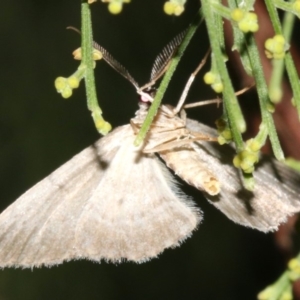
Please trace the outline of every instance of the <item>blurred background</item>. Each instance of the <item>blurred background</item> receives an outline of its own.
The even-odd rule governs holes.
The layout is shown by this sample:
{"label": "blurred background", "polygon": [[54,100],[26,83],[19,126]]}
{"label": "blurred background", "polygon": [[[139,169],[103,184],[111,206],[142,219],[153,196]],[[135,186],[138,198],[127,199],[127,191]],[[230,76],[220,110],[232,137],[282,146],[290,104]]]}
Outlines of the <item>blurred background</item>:
{"label": "blurred background", "polygon": [[[64,100],[54,89],[54,79],[59,76],[69,77],[76,69],[79,63],[74,61],[71,54],[80,44],[80,36],[76,33],[65,29],[68,25],[80,28],[80,1],[68,0],[14,0],[1,0],[0,8],[0,210],[4,209],[29,188],[76,154],[99,138],[86,105],[84,88],[82,84],[70,99]],[[199,192],[181,182],[183,189],[192,196],[204,212],[204,221],[196,232],[179,248],[167,250],[157,259],[140,265],[129,263],[114,265],[103,262],[99,264],[87,261],[70,262],[54,267],[29,270],[13,269],[0,270],[0,300],[29,299],[200,299],[245,299],[255,299],[257,293],[277,278],[285,270],[286,259],[294,250],[283,251],[273,234],[265,234],[234,224],[208,203]],[[105,48],[121,63],[125,66],[141,85],[146,83],[149,77],[153,61],[162,48],[176,35],[187,27],[199,9],[199,0],[189,0],[184,14],[180,17],[171,17],[163,14],[163,0],[142,1],[133,0],[131,4],[125,5],[122,14],[115,16],[109,14],[106,4],[98,3],[92,5],[94,39]],[[137,108],[137,96],[133,86],[103,62],[99,62],[96,69],[96,78],[98,97],[106,119],[115,127],[129,122]],[[190,74],[201,60],[208,47],[208,43],[204,25],[202,25],[185,54],[165,98],[165,103],[175,104]],[[188,116],[212,125],[214,121],[222,112],[220,108],[213,106],[188,111]],[[205,71],[201,71],[193,86],[188,101],[193,102],[215,97],[211,90],[203,85],[202,77]],[[247,111],[255,111],[257,106],[255,96],[248,93]],[[242,88],[245,82],[238,80],[236,86]],[[204,69],[209,69],[209,63]]]}

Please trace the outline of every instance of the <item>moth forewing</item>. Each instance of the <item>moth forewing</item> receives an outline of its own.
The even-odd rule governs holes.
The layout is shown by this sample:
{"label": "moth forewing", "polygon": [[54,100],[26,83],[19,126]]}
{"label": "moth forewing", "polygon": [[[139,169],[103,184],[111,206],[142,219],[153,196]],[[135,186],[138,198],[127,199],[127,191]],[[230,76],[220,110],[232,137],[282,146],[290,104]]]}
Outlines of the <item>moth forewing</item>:
{"label": "moth forewing", "polygon": [[[15,266],[28,267],[39,266],[43,264],[48,265],[60,263],[64,260],[69,260],[73,258],[77,255],[74,237],[77,218],[81,215],[82,208],[87,200],[91,195],[98,181],[100,181],[104,173],[104,170],[99,163],[97,154],[93,147],[89,147],[73,158],[43,180],[35,185],[7,208],[0,216],[0,267],[6,267]],[[63,213],[62,218],[58,217],[58,213]]]}
{"label": "moth forewing", "polygon": [[188,197],[180,193],[170,172],[153,154],[146,154],[133,146],[134,135],[130,124],[116,129],[93,145],[80,153],[28,191],[5,210],[0,216],[0,267],[29,267],[45,265],[49,266],[73,259],[80,259],[84,258],[95,261],[105,260],[119,262],[125,259],[137,262],[142,262],[156,256],[166,248],[176,246],[191,234],[201,220],[201,214]]}
{"label": "moth forewing", "polygon": [[[101,257],[113,261],[119,261],[123,258],[137,262],[141,262],[156,256],[166,248],[176,246],[183,240],[190,235],[200,221],[200,212],[187,197],[181,196],[176,187],[170,173],[154,154],[145,154],[133,147],[134,136],[132,133],[129,138],[123,141],[123,145],[112,161],[104,179],[98,185],[91,199],[84,209],[77,225],[79,229],[76,238],[80,246],[87,245],[88,257],[98,261]],[[99,228],[102,233],[95,237],[95,228]]]}

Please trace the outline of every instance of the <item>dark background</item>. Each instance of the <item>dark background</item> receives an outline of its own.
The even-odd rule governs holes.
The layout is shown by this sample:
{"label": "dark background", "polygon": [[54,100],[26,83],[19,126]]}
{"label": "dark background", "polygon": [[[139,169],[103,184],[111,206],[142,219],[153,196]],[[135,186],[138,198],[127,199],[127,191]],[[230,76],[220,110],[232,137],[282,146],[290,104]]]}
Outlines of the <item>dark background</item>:
{"label": "dark background", "polygon": [[[83,85],[66,101],[54,89],[54,79],[59,76],[70,76],[76,69],[79,63],[72,59],[71,52],[80,45],[80,37],[75,32],[64,30],[68,26],[80,27],[80,1],[70,0],[14,0],[2,0],[0,6],[0,203],[1,211],[30,187],[61,165],[85,147],[94,142],[99,136],[95,129],[85,102],[85,93]],[[69,262],[52,268],[43,268],[31,270],[7,269],[0,271],[0,300],[29,299],[228,299],[254,299],[258,292],[277,278],[285,268],[284,260],[275,245],[273,236],[235,225],[203,199],[199,192],[187,187],[187,192],[194,195],[195,200],[205,213],[203,225],[180,248],[165,251],[159,258],[140,265],[129,263],[114,265],[103,262],[99,264],[86,261]],[[162,10],[163,1],[153,0],[149,1],[133,0],[131,4],[125,5],[123,13],[117,16],[110,15],[104,3],[93,4],[94,39],[104,47],[127,68],[141,85],[149,79],[152,62],[163,46],[190,23],[198,9],[198,0],[189,0],[184,14],[178,18],[165,15]],[[104,117],[115,126],[127,123],[137,109],[137,97],[133,87],[103,62],[99,62],[96,69],[96,79],[100,105],[104,112]],[[175,104],[188,77],[201,59],[208,47],[204,25],[198,32],[181,63],[164,101]],[[203,72],[196,81],[189,97],[190,102],[214,97],[213,93],[202,84]],[[222,112],[214,106],[195,110],[188,115],[210,123]]]}

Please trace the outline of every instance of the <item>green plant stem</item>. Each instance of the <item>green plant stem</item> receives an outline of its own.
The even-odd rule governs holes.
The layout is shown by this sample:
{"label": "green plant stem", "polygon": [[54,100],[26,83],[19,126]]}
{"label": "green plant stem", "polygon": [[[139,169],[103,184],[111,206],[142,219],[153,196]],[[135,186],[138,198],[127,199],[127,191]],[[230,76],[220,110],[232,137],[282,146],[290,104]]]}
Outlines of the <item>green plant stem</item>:
{"label": "green plant stem", "polygon": [[223,5],[218,1],[214,0],[215,1],[211,1],[211,7],[213,10],[213,12],[228,20],[231,20],[231,10],[227,7]]}
{"label": "green plant stem", "polygon": [[98,104],[97,96],[96,91],[93,66],[94,62],[92,58],[93,46],[92,30],[92,26],[90,8],[89,4],[84,1],[81,5],[81,38],[82,60],[80,68],[85,70],[85,81],[87,101],[88,109],[92,112],[92,116],[96,127],[99,133],[106,135],[111,129],[111,125],[103,119],[102,115],[102,111]]}
{"label": "green plant stem", "polygon": [[[300,120],[300,84],[297,70],[296,69],[295,65],[290,52],[287,52],[285,58],[285,65],[291,86],[293,93],[294,100],[298,115],[298,116]],[[294,28],[295,17],[296,16],[290,13],[286,13],[285,16],[283,26],[283,34],[284,36],[287,40],[289,42],[291,38],[293,28]]]}
{"label": "green plant stem", "polygon": [[[232,0],[230,5],[229,3],[229,5],[229,8],[220,3],[218,0],[211,0],[211,6],[214,12],[226,19],[231,21],[231,13],[233,8],[237,8],[239,3],[236,2],[243,2],[243,6],[240,8],[246,11],[251,10],[253,10],[253,5],[255,1],[256,0]],[[228,3],[231,1],[230,0],[227,1]]]}
{"label": "green plant stem", "polygon": [[223,19],[221,15],[219,14],[214,14],[215,22],[216,26],[218,27],[218,31],[217,29],[216,34],[218,34],[218,38],[221,49],[222,49],[223,55],[225,55],[225,51],[226,47],[225,42],[225,36],[224,32]]}
{"label": "green plant stem", "polygon": [[198,27],[201,23],[203,21],[201,8],[195,21],[191,24],[176,54],[172,59],[169,68],[164,76],[150,108],[138,134],[134,142],[134,146],[139,146],[144,139],[149,129],[154,118],[161,103],[161,101],[170,81],[185,50]]}
{"label": "green plant stem", "polygon": [[[249,76],[253,76],[252,69],[252,68],[246,46],[245,36],[241,30],[236,26],[235,22],[231,22],[233,30],[233,37],[234,39],[232,49],[233,51],[236,50],[238,51],[241,59],[241,61],[246,72]],[[228,4],[230,8],[230,10],[237,8],[237,5],[236,0],[228,0]],[[252,3],[248,4],[251,5],[251,4]]]}
{"label": "green plant stem", "polygon": [[289,2],[281,0],[268,0],[272,2],[273,2],[274,5],[278,8],[287,12],[289,12],[293,14],[294,14],[299,17],[299,14],[294,10],[292,1]]}
{"label": "green plant stem", "polygon": [[259,293],[258,298],[260,300],[279,300],[283,293],[291,283],[290,282],[288,275],[288,271],[285,271],[278,279],[275,283],[270,286],[269,286]]}
{"label": "green plant stem", "polygon": [[254,4],[256,0],[239,0],[239,2],[245,2],[246,11],[247,10],[253,10],[254,8]]}
{"label": "green plant stem", "polygon": [[281,25],[281,23],[273,0],[265,0],[265,3],[271,20],[274,30],[276,34],[282,34]]}
{"label": "green plant stem", "polygon": [[291,157],[287,157],[289,158],[286,158],[285,163],[287,165],[291,168],[292,168],[298,172],[300,172],[300,161],[295,159]]}
{"label": "green plant stem", "polygon": [[[289,66],[286,68],[289,70],[288,73],[294,72],[291,69],[292,66],[289,65],[289,57],[287,61],[285,59],[273,60],[272,65],[273,63],[273,69],[269,85],[269,90],[270,98],[272,102],[276,103],[280,101],[282,97],[282,86],[281,84],[283,76],[284,68],[284,64],[287,62]],[[286,43],[289,43],[291,38],[292,31],[294,26],[295,19],[295,15],[292,14],[288,12],[285,12],[283,20],[282,30],[282,34],[284,37],[286,41]],[[288,52],[287,55],[289,54]]]}
{"label": "green plant stem", "polygon": [[260,107],[262,118],[263,123],[266,125],[272,146],[273,151],[275,156],[278,160],[284,160],[284,155],[279,142],[276,130],[274,124],[272,116],[268,109],[271,103],[270,102],[268,94],[268,90],[263,71],[261,62],[259,57],[259,53],[253,35],[251,35],[247,41],[247,47],[252,67],[253,73],[256,83],[257,91],[259,98]]}
{"label": "green plant stem", "polygon": [[[270,99],[273,103],[277,103],[281,100],[282,96],[282,81],[284,65],[284,59],[273,59],[272,62],[273,69],[269,84],[269,95]],[[278,15],[277,10],[273,2],[274,1],[266,0],[265,2],[274,30],[277,35],[281,35],[282,34],[281,23]]]}
{"label": "green plant stem", "polygon": [[285,59],[285,64],[287,71],[290,83],[292,88],[294,101],[297,111],[299,120],[300,118],[300,84],[297,70],[296,69],[294,62],[290,53],[287,53]]}
{"label": "green plant stem", "polygon": [[209,37],[213,54],[216,61],[217,66],[224,88],[223,94],[224,98],[224,103],[228,117],[231,131],[238,152],[242,151],[244,147],[242,138],[241,131],[245,130],[245,122],[243,118],[239,104],[235,95],[227,69],[223,57],[222,50],[218,41],[218,37],[215,33],[216,27],[214,21],[214,13],[213,6],[210,0],[202,0],[202,5],[203,13],[205,17],[206,24]]}
{"label": "green plant stem", "polygon": [[[281,100],[282,96],[282,85],[281,85],[283,73],[284,61],[283,59],[273,59],[272,63],[273,69],[269,85],[269,95],[270,99],[273,103],[277,103]],[[265,2],[274,30],[277,35],[281,35],[282,33],[281,25],[279,17],[275,6],[273,2],[274,1],[266,0]]]}
{"label": "green plant stem", "polygon": [[[287,16],[284,21],[283,32],[282,32],[279,18],[276,10],[275,5],[291,13],[295,14],[295,12],[292,8],[292,2],[278,1],[270,0],[266,0],[265,2],[273,25],[275,29],[276,34],[283,34],[287,41],[289,42],[291,35],[294,23],[295,18],[291,15]],[[292,89],[295,103],[299,119],[300,119],[300,84],[298,74],[294,62],[290,53],[288,52],[285,56],[284,62]],[[271,86],[276,86],[276,82],[274,83],[271,81],[270,86],[270,90],[272,91]],[[281,63],[275,62],[275,68],[281,68],[276,65]],[[273,76],[280,76],[276,72]],[[281,80],[277,78],[271,80],[274,80]],[[276,71],[280,73],[280,70]]]}

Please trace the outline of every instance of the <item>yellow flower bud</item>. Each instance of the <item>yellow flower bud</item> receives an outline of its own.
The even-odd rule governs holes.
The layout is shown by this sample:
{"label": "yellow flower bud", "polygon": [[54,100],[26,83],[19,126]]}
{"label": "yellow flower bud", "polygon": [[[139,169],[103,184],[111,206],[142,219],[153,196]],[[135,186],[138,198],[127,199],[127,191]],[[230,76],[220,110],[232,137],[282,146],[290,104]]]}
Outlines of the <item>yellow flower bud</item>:
{"label": "yellow flower bud", "polygon": [[174,13],[175,9],[175,5],[172,3],[168,1],[164,3],[164,8],[163,8],[165,13],[169,15],[175,14]]}
{"label": "yellow flower bud", "polygon": [[276,34],[273,38],[276,43],[284,45],[285,43],[285,39],[283,35],[279,34],[277,36]]}
{"label": "yellow flower bud", "polygon": [[110,2],[108,6],[108,9],[110,13],[115,14],[119,14],[122,10],[122,3],[116,2]]}
{"label": "yellow flower bud", "polygon": [[67,85],[67,79],[63,77],[58,77],[57,79],[56,77],[54,84],[57,91],[60,91],[64,89]]}
{"label": "yellow flower bud", "polygon": [[93,51],[92,56],[93,54],[93,60],[96,61],[94,60],[99,60],[103,58],[103,56],[101,52],[102,51],[98,51],[100,50],[94,48]]}
{"label": "yellow flower bud", "polygon": [[247,16],[246,16],[249,22],[257,22],[257,18],[258,20],[256,13],[252,12],[248,12]]}
{"label": "yellow flower bud", "polygon": [[212,85],[213,90],[217,93],[221,93],[223,91],[224,87],[222,83],[220,82],[213,84]]}
{"label": "yellow flower bud", "polygon": [[298,259],[294,258],[292,260],[291,258],[289,262],[288,263],[288,268],[291,270],[295,270],[299,268],[300,268],[300,263]]}
{"label": "yellow flower bud", "polygon": [[236,168],[240,168],[241,162],[241,160],[238,153],[234,158],[233,161],[233,163]]}
{"label": "yellow flower bud", "polygon": [[252,32],[257,32],[259,28],[259,27],[258,23],[252,23],[249,27],[249,31]]}
{"label": "yellow flower bud", "polygon": [[99,118],[95,124],[97,129],[101,134],[106,135],[110,130],[111,132],[112,127],[111,126],[108,122],[105,121],[101,118],[100,120]]}
{"label": "yellow flower bud", "polygon": [[226,144],[227,142],[227,140],[223,137],[222,136],[218,136],[218,138],[217,139],[219,144],[222,145]]}
{"label": "yellow flower bud", "polygon": [[248,33],[249,31],[249,25],[246,19],[242,20],[242,21],[238,23],[238,26],[241,31],[245,33]]}
{"label": "yellow flower bud", "polygon": [[182,14],[184,10],[184,6],[180,5],[178,5],[175,7],[174,14],[174,15],[178,16]]}
{"label": "yellow flower bud", "polygon": [[66,87],[65,89],[61,91],[61,93],[62,97],[66,99],[72,96],[72,89],[70,87]]}
{"label": "yellow flower bud", "polygon": [[72,52],[72,54],[75,60],[81,60],[82,58],[82,52],[80,47],[78,48]]}
{"label": "yellow flower bud", "polygon": [[274,39],[270,38],[266,40],[265,43],[265,48],[270,51],[274,50],[273,49],[273,40]]}
{"label": "yellow flower bud", "polygon": [[254,152],[258,152],[260,150],[261,146],[261,144],[257,141],[255,139],[251,139],[246,142],[246,143],[250,150]]}
{"label": "yellow flower bud", "polygon": [[275,109],[275,106],[271,103],[267,103],[267,109],[270,113],[274,113]]}
{"label": "yellow flower bud", "polygon": [[278,87],[272,88],[273,89],[269,90],[269,94],[270,100],[274,103],[279,103],[281,101],[283,94],[282,88],[277,86]]}
{"label": "yellow flower bud", "polygon": [[215,74],[211,72],[208,72],[204,75],[203,79],[205,83],[209,85],[214,83],[216,79],[216,78]]}
{"label": "yellow flower bud", "polygon": [[227,141],[232,140],[232,135],[231,130],[227,129],[225,129],[222,133],[222,135]]}
{"label": "yellow flower bud", "polygon": [[72,76],[68,78],[67,81],[69,85],[72,89],[77,88],[79,87],[79,83],[80,83],[77,77],[76,76]]}
{"label": "yellow flower bud", "polygon": [[238,8],[234,9],[231,13],[231,17],[234,21],[238,22],[242,20],[244,18],[245,14],[246,13],[242,10]]}

